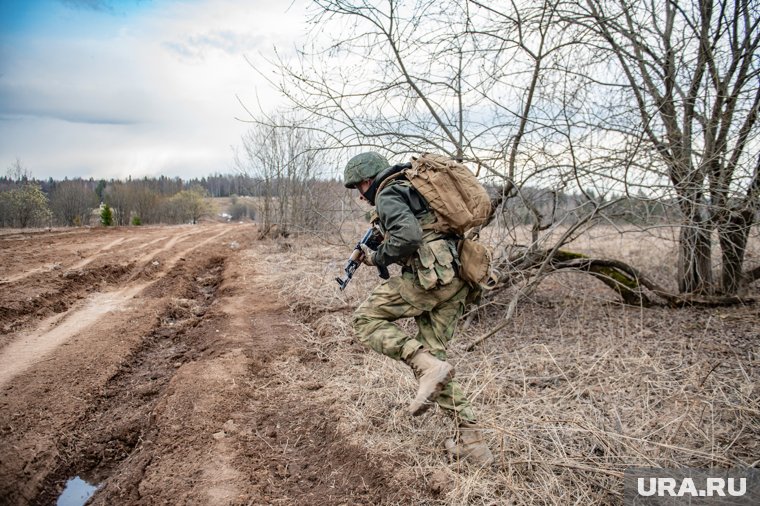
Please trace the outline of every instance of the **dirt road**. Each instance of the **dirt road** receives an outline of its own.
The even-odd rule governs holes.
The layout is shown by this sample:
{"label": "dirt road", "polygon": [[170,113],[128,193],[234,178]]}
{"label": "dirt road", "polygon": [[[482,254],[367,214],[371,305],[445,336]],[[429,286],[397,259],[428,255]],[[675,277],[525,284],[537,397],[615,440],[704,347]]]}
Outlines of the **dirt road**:
{"label": "dirt road", "polygon": [[302,346],[297,325],[289,319],[285,306],[266,288],[257,269],[261,252],[251,225],[211,224],[197,226],[76,229],[0,235],[0,504],[52,504],[68,479],[77,476],[99,486],[91,504],[372,504],[404,502],[404,489],[395,480],[391,461],[380,461],[345,443],[333,427],[341,408],[339,395],[314,395],[322,386],[314,379],[329,374],[330,365]]}

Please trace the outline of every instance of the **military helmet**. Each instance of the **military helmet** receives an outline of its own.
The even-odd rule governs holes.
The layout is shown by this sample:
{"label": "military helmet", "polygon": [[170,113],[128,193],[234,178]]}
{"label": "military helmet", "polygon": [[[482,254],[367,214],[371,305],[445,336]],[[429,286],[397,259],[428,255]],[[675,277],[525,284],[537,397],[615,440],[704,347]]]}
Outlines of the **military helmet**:
{"label": "military helmet", "polygon": [[388,161],[381,155],[375,152],[366,152],[355,156],[349,160],[344,171],[344,183],[346,188],[354,188],[363,181],[374,177],[385,169],[389,167]]}

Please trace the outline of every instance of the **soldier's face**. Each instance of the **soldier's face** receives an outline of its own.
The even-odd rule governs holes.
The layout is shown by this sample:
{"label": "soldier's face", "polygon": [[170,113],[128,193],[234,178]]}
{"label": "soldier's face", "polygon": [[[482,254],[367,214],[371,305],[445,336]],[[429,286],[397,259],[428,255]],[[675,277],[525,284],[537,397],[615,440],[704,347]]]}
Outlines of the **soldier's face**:
{"label": "soldier's face", "polygon": [[360,198],[364,201],[368,201],[367,200],[364,196],[364,195],[371,185],[372,181],[370,180],[365,180],[361,182],[356,186],[356,187],[359,192],[360,192],[361,196]]}

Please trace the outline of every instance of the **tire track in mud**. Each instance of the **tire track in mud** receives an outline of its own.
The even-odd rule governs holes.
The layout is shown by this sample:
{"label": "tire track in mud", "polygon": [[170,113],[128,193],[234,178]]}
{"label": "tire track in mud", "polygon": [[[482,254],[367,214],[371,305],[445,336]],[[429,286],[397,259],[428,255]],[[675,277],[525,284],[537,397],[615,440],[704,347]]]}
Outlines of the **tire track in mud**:
{"label": "tire track in mud", "polygon": [[155,438],[156,429],[152,419],[152,411],[178,368],[187,362],[195,359],[202,350],[197,347],[199,341],[192,331],[204,317],[216,297],[224,267],[224,258],[213,257],[203,264],[190,269],[184,264],[177,267],[173,275],[175,282],[184,285],[182,293],[177,293],[163,313],[158,317],[154,328],[142,338],[140,346],[126,359],[104,387],[101,395],[92,401],[80,418],[59,441],[57,446],[58,464],[46,478],[37,497],[30,504],[51,504],[59,494],[65,481],[73,476],[81,474],[96,482],[102,482],[124,461],[131,459],[141,461],[130,463],[130,470],[122,479],[136,486],[141,478],[139,471],[135,476],[134,470],[143,469],[151,463],[150,453],[136,452],[140,445]]}
{"label": "tire track in mud", "polygon": [[[96,252],[94,256],[90,257],[59,274],[53,283],[46,282],[55,289],[44,291],[26,299],[17,301],[0,306],[0,336],[20,330],[30,321],[45,318],[53,314],[59,316],[46,319],[34,330],[29,331],[19,338],[25,341],[40,341],[39,334],[49,327],[61,321],[61,313],[65,319],[73,312],[85,316],[82,321],[91,321],[86,315],[99,312],[94,299],[101,296],[109,287],[132,281],[141,276],[149,279],[156,279],[175,265],[178,260],[207,244],[230,232],[230,228],[224,228],[217,233],[178,251],[172,251],[176,246],[198,234],[207,234],[209,230],[201,229],[188,231],[171,236],[166,244],[124,264],[113,264],[107,263],[98,267],[84,268],[88,265],[101,259],[101,255],[109,251],[112,246],[123,243],[126,238],[118,238]],[[121,290],[124,296],[112,295],[105,295],[106,302],[116,298],[113,305],[128,300],[137,293],[131,290]],[[154,265],[149,261],[170,250],[173,254],[161,264]],[[12,290],[14,283],[0,282],[0,286]],[[90,296],[83,309],[81,300],[89,293]],[[164,236],[149,242],[148,245],[168,238]],[[9,341],[0,339],[0,349]],[[0,385],[4,376],[0,371]],[[49,280],[47,273],[41,275]],[[0,364],[2,361],[2,351],[0,351]],[[18,281],[28,276],[22,276]]]}
{"label": "tire track in mud", "polygon": [[[33,232],[23,235],[20,240],[16,240],[11,236],[0,235],[0,250],[5,250],[8,260],[0,268],[0,283],[16,283],[40,273],[48,273],[61,269],[66,269],[82,260],[90,257],[109,243],[116,241],[129,240],[121,236],[131,231],[122,229],[76,229],[63,232],[59,231],[45,232],[41,231]],[[117,239],[111,238],[117,235]]]}
{"label": "tire track in mud", "polygon": [[[225,282],[219,289],[214,307],[191,332],[197,339],[198,356],[178,369],[150,413],[150,427],[144,429],[141,442],[112,474],[92,500],[93,506],[116,504],[153,504],[157,503],[241,505],[258,504],[308,505],[319,504],[405,504],[413,494],[395,477],[391,464],[345,442],[345,438],[335,429],[341,401],[339,396],[316,394],[322,387],[314,378],[333,366],[316,359],[313,350],[304,349],[297,324],[290,319],[287,309],[253,273],[242,271],[231,261],[225,264]],[[245,277],[253,282],[240,284]]]}
{"label": "tire track in mud", "polygon": [[[195,228],[177,234],[169,235],[163,235],[148,242],[142,242],[134,248],[139,251],[158,242],[166,241],[160,248],[152,249],[147,253],[141,255],[134,259],[134,262],[139,265],[148,261],[164,252],[169,251],[177,245],[187,239],[197,235],[207,233],[207,230],[202,228]],[[101,259],[102,255],[113,251],[115,246],[122,246],[140,238],[138,237],[122,237],[114,240],[96,251],[84,259],[68,268],[72,270],[80,269],[96,261]],[[120,252],[122,255],[131,253],[132,249],[122,247]],[[226,229],[213,237],[215,238],[228,232],[230,230]]]}
{"label": "tire track in mud", "polygon": [[52,264],[52,265],[36,268],[31,269],[13,276],[9,276],[3,279],[0,279],[0,284],[13,283],[29,277],[42,272],[48,273],[54,271],[57,266],[56,264]]}
{"label": "tire track in mud", "polygon": [[[157,381],[155,359],[146,360],[145,348],[162,349],[145,345],[154,341],[173,342],[169,351],[164,350],[168,373],[162,376],[168,381],[176,368],[186,361],[181,356],[195,356],[199,350],[188,352],[197,342],[186,341],[184,334],[194,328],[203,317],[220,275],[217,271],[209,278],[207,270],[221,270],[215,267],[233,249],[222,243],[212,244],[227,232],[238,230],[236,237],[246,233],[247,227],[219,227],[214,226],[183,233],[167,247],[162,246],[160,268],[154,268],[158,262],[148,262],[151,269],[149,279],[134,279],[142,270],[133,267],[126,274],[131,274],[125,286],[115,292],[96,293],[86,304],[80,304],[64,315],[48,319],[53,328],[38,324],[39,346],[25,346],[35,355],[22,375],[19,366],[12,371],[20,375],[0,388],[0,479],[0,504],[33,504],[43,480],[47,491],[53,490],[49,483],[63,464],[62,457],[70,454],[63,451],[67,446],[61,435],[76,434],[80,426],[97,431],[77,414],[82,408],[92,419],[104,404],[92,404],[93,394],[104,389],[100,384],[118,385],[103,374],[125,362],[144,364],[151,382]],[[128,399],[135,397],[141,402],[152,396],[151,389],[135,391],[132,379],[113,388],[123,390]],[[73,345],[50,352],[50,358],[40,357],[40,352],[56,344]],[[122,429],[119,434],[103,439],[129,445],[131,437],[121,437]],[[183,244],[181,240],[197,234],[202,234],[202,240]],[[23,415],[44,410],[45,414],[37,420]],[[125,311],[108,311],[96,307],[101,303],[110,308],[119,307]],[[47,398],[53,388],[61,390],[55,401]],[[126,308],[120,305],[136,295],[135,303]],[[63,381],[58,385],[56,368],[60,368]],[[223,253],[208,261],[211,250]],[[50,504],[50,491],[47,499],[39,499],[38,504]],[[101,452],[110,454],[117,450],[104,447]],[[71,424],[73,414],[80,422]],[[58,338],[54,344],[48,342],[51,337]],[[155,250],[145,258],[155,258]],[[87,371],[78,372],[73,364]],[[129,413],[141,412],[138,406]],[[136,347],[144,353],[133,353]],[[151,312],[155,321],[150,326]],[[107,343],[115,339],[113,348]],[[129,404],[117,401],[118,406]],[[16,362],[14,357],[6,363]]]}
{"label": "tire track in mud", "polygon": [[[43,274],[46,289],[32,296],[7,302],[0,307],[0,336],[10,334],[26,326],[30,321],[45,318],[52,314],[59,314],[67,312],[88,294],[105,289],[110,286],[120,283],[126,279],[135,266],[134,261],[124,265],[114,264],[108,264],[88,269],[68,271],[59,274],[52,279],[48,273]],[[13,293],[16,287],[11,283],[0,283],[0,287]],[[38,282],[43,283],[42,279]]]}
{"label": "tire track in mud", "polygon": [[121,245],[127,242],[137,238],[131,238],[121,237],[112,241],[106,245],[99,249],[91,255],[81,261],[76,263],[68,269],[73,270],[80,269],[91,263],[95,260],[99,258],[102,254],[110,251],[116,246]]}
{"label": "tire track in mud", "polygon": [[[151,253],[155,255],[169,250],[178,243],[197,234],[205,233],[205,228],[195,228],[178,233],[168,234],[161,232],[161,236],[148,242],[141,241],[142,234],[151,234],[157,232],[148,228],[137,231],[131,229],[117,230],[111,233],[132,233],[131,237],[122,235],[87,253],[85,257],[74,262],[63,260],[38,267],[30,268],[14,274],[6,274],[0,278],[0,286],[7,284],[11,285],[39,274],[46,274],[55,273],[56,270],[73,271],[81,270],[93,263],[104,259],[104,255],[112,254],[131,257],[133,262],[148,261]],[[34,244],[34,239],[50,241],[56,237],[68,235],[82,235],[82,243],[86,244],[89,239],[81,230],[79,232],[57,233],[39,233],[39,237],[32,235],[32,239],[26,238],[30,247],[42,247],[42,245]],[[167,241],[161,248],[151,250],[146,259],[142,254],[137,260],[132,252],[142,250],[160,241]],[[9,237],[0,235],[0,241],[9,241]],[[79,256],[86,254],[78,251]],[[139,243],[135,245],[129,244],[135,242]]]}
{"label": "tire track in mud", "polygon": [[49,328],[50,330],[34,332],[19,336],[0,351],[0,389],[14,377],[39,361],[44,360],[46,355],[58,347],[84,328],[98,321],[109,313],[122,307],[148,285],[140,284],[110,292],[96,294],[88,299],[87,303],[79,309],[63,316],[58,315],[43,320],[39,328]]}
{"label": "tire track in mud", "polygon": [[[159,248],[151,251],[141,256],[137,259],[137,263],[146,263],[157,257],[164,252],[172,250],[177,244],[185,241],[202,232],[200,231],[191,231],[186,233],[173,236],[166,244]],[[190,253],[230,232],[229,228],[223,227],[221,231],[179,252],[174,254],[164,261],[169,268],[173,267],[177,261]]]}
{"label": "tire track in mud", "polygon": [[73,228],[62,228],[60,229],[45,229],[29,230],[25,229],[21,231],[16,231],[0,234],[0,239],[4,241],[26,241],[33,237],[37,236],[54,237],[58,238],[73,235],[81,235],[81,229]]}

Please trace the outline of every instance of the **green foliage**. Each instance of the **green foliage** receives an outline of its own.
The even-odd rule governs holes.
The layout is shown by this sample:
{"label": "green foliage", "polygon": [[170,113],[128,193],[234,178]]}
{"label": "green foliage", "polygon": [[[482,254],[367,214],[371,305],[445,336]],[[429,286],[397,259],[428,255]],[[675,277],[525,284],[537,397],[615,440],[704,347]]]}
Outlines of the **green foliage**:
{"label": "green foliage", "polygon": [[101,224],[104,226],[111,226],[113,223],[113,214],[111,209],[109,205],[104,204],[101,209],[100,216]]}
{"label": "green foliage", "polygon": [[131,222],[132,225],[135,226],[141,226],[142,224],[141,218],[138,216],[133,216]]}
{"label": "green foliage", "polygon": [[208,193],[204,188],[196,185],[189,189],[181,191],[172,197],[169,201],[169,213],[177,223],[189,223],[196,224],[199,219],[212,213],[212,205],[207,201]]}
{"label": "green foliage", "polygon": [[107,184],[105,180],[102,179],[98,181],[98,182],[95,189],[95,193],[97,194],[98,198],[101,202],[104,200],[104,192],[106,188]]}
{"label": "green foliage", "polygon": [[38,184],[32,183],[24,183],[23,185],[6,191],[0,194],[0,207],[7,216],[7,221],[13,226],[22,228],[40,226],[46,226],[50,224],[51,214],[48,204],[48,199],[41,190]]}

